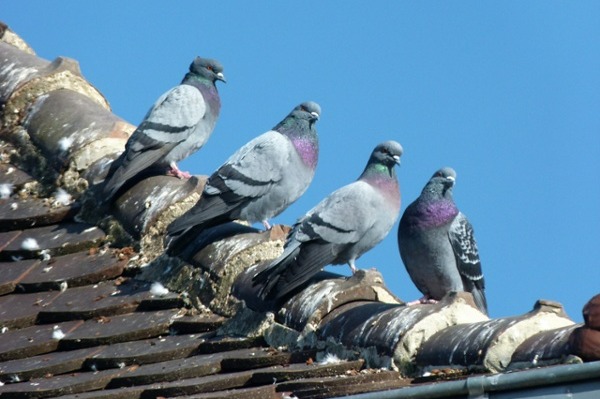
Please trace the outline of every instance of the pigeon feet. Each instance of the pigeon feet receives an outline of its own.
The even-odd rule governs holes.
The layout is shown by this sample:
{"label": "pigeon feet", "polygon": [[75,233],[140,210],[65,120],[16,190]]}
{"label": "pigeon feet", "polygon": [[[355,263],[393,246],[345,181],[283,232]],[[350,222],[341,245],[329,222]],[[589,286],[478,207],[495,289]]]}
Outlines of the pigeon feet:
{"label": "pigeon feet", "polygon": [[412,301],[406,303],[407,306],[413,306],[419,304],[434,304],[438,303],[438,301],[432,298],[427,295],[424,296],[416,300]]}
{"label": "pigeon feet", "polygon": [[181,179],[188,179],[192,176],[189,172],[180,170],[175,163],[172,163],[169,170],[167,171],[167,175],[173,176],[177,177]]}
{"label": "pigeon feet", "polygon": [[354,262],[349,262],[348,264],[351,270],[352,275],[357,274],[355,273],[359,270],[358,269],[355,265]]}

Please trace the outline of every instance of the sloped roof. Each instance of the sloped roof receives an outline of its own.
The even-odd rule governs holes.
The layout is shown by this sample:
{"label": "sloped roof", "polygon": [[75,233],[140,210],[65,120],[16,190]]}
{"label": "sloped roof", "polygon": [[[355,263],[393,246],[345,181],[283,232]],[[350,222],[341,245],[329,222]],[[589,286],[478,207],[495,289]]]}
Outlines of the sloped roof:
{"label": "sloped roof", "polygon": [[[593,298],[584,309],[585,324],[575,324],[556,302],[539,300],[527,314],[491,320],[477,310],[469,293],[453,293],[436,305],[405,306],[386,286],[377,270],[360,271],[349,279],[325,272],[275,312],[270,304],[261,302],[248,281],[252,273],[280,253],[287,226],[277,226],[265,232],[231,222],[200,235],[183,260],[163,255],[162,238],[167,224],[197,201],[206,178],[200,176],[185,180],[159,175],[142,180],[118,199],[111,218],[99,206],[92,184],[101,180],[109,160],[119,153],[134,127],[111,113],[105,98],[83,78],[75,61],[62,58],[49,62],[40,58],[4,24],[0,28],[0,197],[0,396],[10,398],[74,397],[139,398],[153,397],[258,398],[280,397],[321,398],[373,392],[376,397],[430,397],[434,393],[448,397],[589,381],[600,375],[600,296]],[[593,383],[583,390],[598,390]]]}

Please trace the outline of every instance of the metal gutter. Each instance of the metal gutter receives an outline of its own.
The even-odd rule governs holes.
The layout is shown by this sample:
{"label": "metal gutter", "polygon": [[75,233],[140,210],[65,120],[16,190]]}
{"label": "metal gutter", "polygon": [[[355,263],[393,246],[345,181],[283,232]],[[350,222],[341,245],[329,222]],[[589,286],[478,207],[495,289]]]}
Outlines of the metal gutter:
{"label": "metal gutter", "polygon": [[[380,391],[341,397],[338,399],[420,399],[449,398],[463,397],[468,398],[508,398],[513,396],[515,390],[547,388],[554,395],[564,393],[564,397],[575,398],[600,398],[600,361],[586,363],[554,366],[500,374],[476,376],[461,380],[426,384],[385,391]],[[548,393],[541,392],[527,397],[540,397]],[[571,385],[580,385],[585,382],[585,387],[576,387]],[[562,388],[558,391],[549,388]],[[508,396],[506,391],[513,391]],[[591,396],[590,392],[595,392]]]}

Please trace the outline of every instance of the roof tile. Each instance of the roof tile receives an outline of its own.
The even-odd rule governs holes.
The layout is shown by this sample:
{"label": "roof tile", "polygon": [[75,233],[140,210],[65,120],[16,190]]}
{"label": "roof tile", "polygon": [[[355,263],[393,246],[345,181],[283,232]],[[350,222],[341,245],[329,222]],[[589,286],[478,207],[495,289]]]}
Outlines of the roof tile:
{"label": "roof tile", "polygon": [[30,272],[40,261],[35,259],[27,260],[15,262],[0,262],[0,295],[4,295],[13,292],[16,288],[18,283]]}
{"label": "roof tile", "polygon": [[77,204],[66,206],[54,206],[46,200],[34,198],[18,199],[18,208],[14,207],[15,201],[9,200],[0,200],[0,231],[5,231],[19,229],[23,229],[54,224],[73,217],[79,208]]}
{"label": "roof tile", "polygon": [[119,376],[114,378],[109,384],[108,388],[113,388],[136,385],[144,385],[159,382],[166,382],[209,375],[218,373],[221,369],[222,354],[212,354],[210,355],[199,355],[190,357],[143,365],[139,366],[135,365],[124,368],[124,372]]}
{"label": "roof tile", "polygon": [[0,361],[24,358],[54,351],[59,347],[59,340],[54,337],[55,328],[66,334],[76,330],[82,323],[81,321],[69,321],[71,322],[60,323],[53,325],[37,325],[18,330],[9,331],[1,335],[0,346]]}
{"label": "roof tile", "polygon": [[8,361],[0,363],[0,381],[5,382],[13,381],[17,378],[22,381],[26,381],[33,378],[39,378],[50,375],[57,375],[80,370],[86,360],[103,349],[102,347],[95,347],[70,351],[54,352],[27,358]]}
{"label": "roof tile", "polygon": [[[106,236],[104,232],[95,226],[83,223],[60,223],[62,224],[33,228],[20,232],[0,233],[0,260],[9,260],[14,257],[33,258],[38,257],[40,250],[47,250],[51,256],[56,256],[69,253],[99,245]],[[4,236],[12,233],[20,233],[11,237],[7,237],[7,244],[3,247]]]}
{"label": "roof tile", "polygon": [[172,319],[177,315],[178,310],[171,311],[137,312],[118,316],[108,317],[102,316],[85,322],[76,330],[61,340],[61,349],[73,349],[142,339],[154,337],[164,334],[168,334]]}
{"label": "roof tile", "polygon": [[151,296],[149,290],[151,284],[126,280],[123,284],[120,280],[102,282],[97,284],[67,289],[55,300],[41,311],[40,320],[47,323],[66,320],[81,319],[85,320],[97,317],[108,317],[132,312],[138,308],[142,300]]}
{"label": "roof tile", "polygon": [[11,329],[28,327],[34,325],[38,318],[38,314],[42,311],[44,307],[49,305],[61,292],[44,292],[28,294],[17,294],[0,297],[0,327],[5,327]]}
{"label": "roof tile", "polygon": [[89,372],[68,374],[46,378],[41,378],[14,384],[7,384],[0,387],[0,395],[4,398],[44,398],[102,389],[117,375],[123,372],[122,370],[107,370],[93,373]]}
{"label": "roof tile", "polygon": [[72,254],[54,257],[37,265],[32,271],[19,282],[24,290],[29,292],[33,291],[54,290],[61,289],[61,284],[66,283],[68,287],[75,287],[93,284],[120,276],[124,269],[126,262],[118,259],[112,254],[108,252],[101,254],[90,255],[88,251],[83,251]]}
{"label": "roof tile", "polygon": [[197,334],[166,336],[137,341],[131,341],[109,345],[89,359],[87,363],[89,368],[98,369],[116,368],[135,364],[140,365],[162,362],[169,360],[178,359],[190,356],[197,353],[200,345],[212,336],[212,332],[208,334]]}

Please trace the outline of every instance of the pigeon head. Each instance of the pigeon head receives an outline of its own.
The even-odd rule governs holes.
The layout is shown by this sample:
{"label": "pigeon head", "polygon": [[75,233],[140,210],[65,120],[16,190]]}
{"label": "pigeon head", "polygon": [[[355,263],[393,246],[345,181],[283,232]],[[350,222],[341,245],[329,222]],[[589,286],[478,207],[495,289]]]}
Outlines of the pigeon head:
{"label": "pigeon head", "polygon": [[211,59],[206,58],[196,57],[189,67],[190,74],[198,76],[209,80],[214,83],[217,79],[221,81],[226,82],[225,78],[223,74],[223,67],[217,60]]}
{"label": "pigeon head", "polygon": [[308,101],[300,104],[294,108],[288,116],[289,117],[294,119],[307,120],[311,125],[320,118],[321,111],[321,107],[316,102]]}
{"label": "pigeon head", "polygon": [[444,167],[435,172],[425,187],[423,191],[426,192],[430,192],[438,195],[442,197],[451,198],[452,190],[456,180],[456,174],[455,170],[449,167]]}
{"label": "pigeon head", "polygon": [[295,107],[286,117],[272,129],[281,133],[292,136],[299,135],[303,135],[307,132],[314,130],[314,123],[319,119],[321,112],[321,108],[317,103],[310,101],[304,102]]}
{"label": "pigeon head", "polygon": [[454,183],[456,179],[456,173],[454,169],[450,167],[444,167],[436,171],[432,177],[433,178],[438,177],[446,179],[449,182]]}
{"label": "pigeon head", "polygon": [[403,153],[403,148],[397,141],[386,141],[376,146],[372,152],[366,167],[359,179],[369,182],[377,185],[384,181],[393,181],[395,186],[397,187],[397,181],[394,166],[399,165],[400,163],[400,158]]}
{"label": "pigeon head", "polygon": [[369,163],[375,163],[383,165],[389,168],[394,168],[392,167],[400,163],[400,158],[403,153],[403,148],[398,142],[394,141],[386,141],[376,146],[371,155]]}

